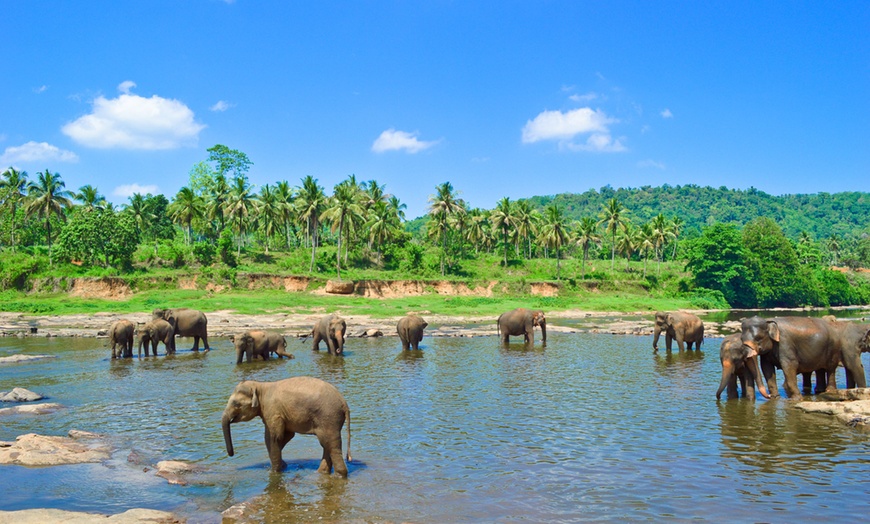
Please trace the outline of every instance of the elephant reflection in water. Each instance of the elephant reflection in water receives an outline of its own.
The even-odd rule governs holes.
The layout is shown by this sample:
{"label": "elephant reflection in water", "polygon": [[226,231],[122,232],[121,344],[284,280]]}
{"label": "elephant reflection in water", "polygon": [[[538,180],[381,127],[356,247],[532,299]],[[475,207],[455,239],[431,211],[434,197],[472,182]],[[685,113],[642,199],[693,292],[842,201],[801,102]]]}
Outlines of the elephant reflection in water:
{"label": "elephant reflection in water", "polygon": [[821,422],[817,415],[803,412],[796,409],[781,409],[778,402],[753,403],[749,402],[720,402],[718,406],[722,444],[720,448],[723,459],[734,459],[765,474],[803,476],[809,471],[824,468],[834,469],[837,461],[833,459],[843,453],[847,447],[841,444],[844,440],[831,437],[831,427]]}
{"label": "elephant reflection in water", "polygon": [[320,480],[317,485],[321,492],[318,500],[311,501],[309,497],[297,497],[287,486],[288,482],[292,483],[298,480],[296,476],[285,473],[284,475],[270,475],[268,484],[263,493],[244,503],[231,507],[222,514],[225,519],[243,522],[299,522],[311,520],[321,520],[335,522],[347,520],[343,514],[346,504],[343,500],[347,484],[339,479],[327,477]]}

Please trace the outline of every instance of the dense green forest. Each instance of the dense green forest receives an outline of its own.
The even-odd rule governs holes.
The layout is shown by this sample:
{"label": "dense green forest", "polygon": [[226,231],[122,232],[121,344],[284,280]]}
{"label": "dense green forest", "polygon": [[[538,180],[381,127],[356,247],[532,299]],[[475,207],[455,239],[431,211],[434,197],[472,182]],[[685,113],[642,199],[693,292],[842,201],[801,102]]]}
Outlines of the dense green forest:
{"label": "dense green forest", "polygon": [[10,167],[0,175],[0,288],[30,291],[35,277],[124,275],[131,277],[163,271],[194,271],[208,278],[231,279],[240,270],[346,278],[430,278],[520,280],[557,280],[580,289],[583,282],[620,282],[654,293],[700,297],[698,301],[716,308],[870,304],[870,283],[860,272],[833,270],[838,266],[855,270],[870,266],[870,193],[771,196],[754,189],[743,191],[693,185],[591,190],[581,194],[539,196],[513,201],[504,196],[492,210],[471,207],[449,181],[435,187],[425,216],[406,222],[402,201],[375,180],[359,181],[352,175],[334,186],[330,195],[312,175],[302,178],[298,187],[285,180],[263,185],[256,192],[246,175],[253,163],[244,153],[219,144],[207,150],[208,158],[190,168],[188,183],[173,196],[135,194],[119,208],[110,203],[91,185],[68,191],[60,174],[45,170],[32,176]]}

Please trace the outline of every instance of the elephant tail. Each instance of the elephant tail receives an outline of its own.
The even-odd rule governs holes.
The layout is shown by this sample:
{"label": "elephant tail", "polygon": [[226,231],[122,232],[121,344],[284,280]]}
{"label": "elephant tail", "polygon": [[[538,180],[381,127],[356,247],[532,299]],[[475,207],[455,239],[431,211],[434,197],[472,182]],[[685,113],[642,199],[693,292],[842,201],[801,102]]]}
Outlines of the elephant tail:
{"label": "elephant tail", "polygon": [[345,414],[345,420],[347,427],[347,447],[346,462],[352,462],[351,451],[351,426],[350,411],[347,407]]}
{"label": "elephant tail", "polygon": [[301,339],[301,343],[305,343],[306,340],[314,335],[314,330],[312,330]]}

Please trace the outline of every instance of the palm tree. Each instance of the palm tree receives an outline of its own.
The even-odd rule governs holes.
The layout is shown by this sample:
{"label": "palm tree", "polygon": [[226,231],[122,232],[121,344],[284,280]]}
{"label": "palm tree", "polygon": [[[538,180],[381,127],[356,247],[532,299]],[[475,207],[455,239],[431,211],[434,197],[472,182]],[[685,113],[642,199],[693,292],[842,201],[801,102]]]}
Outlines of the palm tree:
{"label": "palm tree", "polygon": [[442,246],[441,259],[441,275],[445,276],[445,260],[447,248],[447,240],[449,232],[448,220],[451,215],[464,212],[464,203],[458,197],[458,192],[456,192],[450,182],[444,182],[436,187],[436,194],[430,196],[428,200],[430,204],[429,213],[435,222],[435,228],[429,227],[431,236],[440,237]]}
{"label": "palm tree", "polygon": [[616,242],[616,236],[617,232],[625,223],[627,211],[617,199],[615,196],[605,203],[599,215],[600,219],[598,223],[600,225],[604,224],[606,232],[610,233],[611,237],[612,257],[611,271],[615,266]]}
{"label": "palm tree", "polygon": [[10,212],[10,227],[11,245],[14,252],[16,248],[15,243],[15,220],[17,211],[19,206],[26,198],[26,192],[28,184],[26,171],[19,171],[10,166],[2,175],[0,182],[0,208],[8,208]]}
{"label": "palm tree", "polygon": [[374,246],[377,254],[377,261],[379,265],[381,261],[381,246],[385,238],[388,238],[399,226],[400,222],[393,208],[387,202],[381,201],[377,201],[369,211],[369,219],[364,226],[369,233],[369,238],[370,244]]}
{"label": "palm tree", "polygon": [[602,240],[601,236],[598,232],[598,224],[592,217],[583,217],[577,227],[576,243],[581,247],[583,254],[583,258],[581,266],[582,278],[585,279],[585,264],[588,257],[588,252],[592,244],[600,245]]}
{"label": "palm tree", "polygon": [[65,189],[65,184],[58,173],[52,173],[48,169],[37,173],[38,177],[37,181],[28,183],[28,195],[29,203],[26,208],[25,212],[27,216],[37,215],[45,220],[50,265],[52,265],[51,232],[51,215],[55,215],[62,220],[65,218],[64,211],[72,206],[71,193]]}
{"label": "palm tree", "polygon": [[507,266],[507,257],[508,237],[515,226],[516,218],[513,210],[513,206],[508,197],[503,197],[497,204],[495,209],[491,213],[490,217],[493,230],[500,230],[502,236],[504,248],[504,265]]}
{"label": "palm tree", "polygon": [[337,276],[341,279],[340,271],[342,238],[348,239],[349,233],[349,223],[354,219],[358,220],[362,216],[363,210],[358,200],[357,186],[353,183],[342,182],[334,187],[334,193],[327,203],[327,209],[321,214],[320,219],[328,221],[332,223],[331,232],[338,232],[338,241],[336,257]]}
{"label": "palm tree", "polygon": [[527,259],[531,259],[531,237],[537,223],[541,218],[540,214],[537,210],[533,210],[527,200],[522,200],[517,202],[514,208],[516,219],[516,228],[517,234],[520,239],[525,239],[527,250],[525,254]]}
{"label": "palm tree", "polygon": [[[192,240],[192,223],[194,219],[202,219],[205,215],[203,209],[204,205],[201,197],[197,195],[193,190],[185,186],[178,191],[168,209],[171,219],[176,223],[185,226],[185,232],[186,242],[189,246]],[[133,207],[131,202],[131,208]]]}
{"label": "palm tree", "polygon": [[208,192],[206,213],[209,220],[213,221],[218,220],[218,225],[217,231],[218,236],[225,226],[225,211],[231,190],[226,178],[222,173],[217,173],[209,185]]}
{"label": "palm tree", "polygon": [[93,210],[94,209],[103,209],[105,206],[106,200],[104,196],[100,194],[97,188],[89,184],[80,187],[78,193],[73,193],[73,198],[81,203],[87,209]]}
{"label": "palm tree", "polygon": [[543,223],[540,232],[545,245],[556,249],[557,269],[557,279],[560,279],[560,269],[561,247],[568,241],[568,234],[566,230],[566,219],[560,208],[555,204],[550,203],[545,209]]}
{"label": "palm tree", "polygon": [[297,215],[300,221],[306,221],[306,238],[310,240],[311,248],[311,260],[309,272],[313,272],[315,264],[316,250],[318,242],[318,232],[320,228],[320,218],[326,203],[326,197],[322,187],[317,184],[317,180],[310,175],[302,179],[302,186],[298,194],[296,201],[296,205]]}
{"label": "palm tree", "polygon": [[832,265],[837,267],[838,261],[838,254],[840,250],[840,240],[836,234],[832,234],[829,238],[827,242],[827,249],[831,252],[832,256]]}
{"label": "palm tree", "polygon": [[681,217],[674,216],[671,221],[671,231],[673,234],[674,242],[674,246],[672,258],[676,260],[676,255],[678,243],[677,241],[679,237],[680,233],[685,222]]}
{"label": "palm tree", "polygon": [[265,237],[265,253],[269,254],[269,243],[271,238],[275,233],[281,222],[283,213],[277,190],[267,183],[261,189],[258,196],[258,205],[256,206],[257,216],[257,221]]}
{"label": "palm tree", "polygon": [[295,194],[288,181],[279,181],[276,185],[276,196],[280,209],[280,219],[283,225],[287,249],[291,249],[291,228],[294,217],[294,206]]}
{"label": "palm tree", "polygon": [[479,208],[473,208],[469,213],[469,226],[466,232],[466,238],[475,247],[475,254],[479,253],[479,249],[489,235],[488,228],[488,223],[489,215]]}
{"label": "palm tree", "polygon": [[237,257],[241,257],[241,249],[246,223],[250,215],[251,210],[255,207],[256,199],[250,192],[252,185],[248,182],[247,177],[242,175],[234,178],[225,206],[224,213],[229,220],[235,223],[239,233],[238,242]]}
{"label": "palm tree", "polygon": [[656,240],[657,236],[652,223],[644,223],[641,227],[638,237],[639,245],[637,246],[639,251],[644,258],[643,273],[643,278],[646,278],[648,260],[650,251],[655,252]]}
{"label": "palm tree", "polygon": [[395,196],[390,195],[388,199],[388,204],[394,211],[396,216],[399,220],[401,222],[405,220],[405,214],[404,210],[407,209],[407,205],[401,202],[399,198]]}
{"label": "palm tree", "polygon": [[668,240],[674,236],[670,224],[663,214],[661,213],[654,217],[651,224],[655,251],[655,254],[658,259],[657,273],[660,273],[662,263],[664,256],[664,247]]}
{"label": "palm tree", "polygon": [[617,239],[617,248],[621,254],[626,256],[626,270],[630,269],[630,261],[631,257],[638,248],[640,241],[639,229],[629,222],[624,222],[622,230]]}

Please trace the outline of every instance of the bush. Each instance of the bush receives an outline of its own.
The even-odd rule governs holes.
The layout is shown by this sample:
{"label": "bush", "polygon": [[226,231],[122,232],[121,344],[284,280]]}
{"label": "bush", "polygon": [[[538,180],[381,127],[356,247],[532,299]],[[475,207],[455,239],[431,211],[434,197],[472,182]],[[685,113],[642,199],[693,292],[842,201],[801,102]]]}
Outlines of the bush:
{"label": "bush", "polygon": [[693,307],[700,309],[730,309],[730,306],[722,292],[718,290],[713,290],[702,288],[697,288],[690,294],[690,302]]}
{"label": "bush", "polygon": [[232,231],[228,228],[221,231],[217,246],[221,261],[229,267],[234,268],[238,265],[238,262],[236,256],[233,252],[233,236]]}
{"label": "bush", "polygon": [[199,242],[195,242],[192,247],[192,253],[197,262],[203,266],[209,266],[214,263],[217,252],[216,246],[208,242]]}

